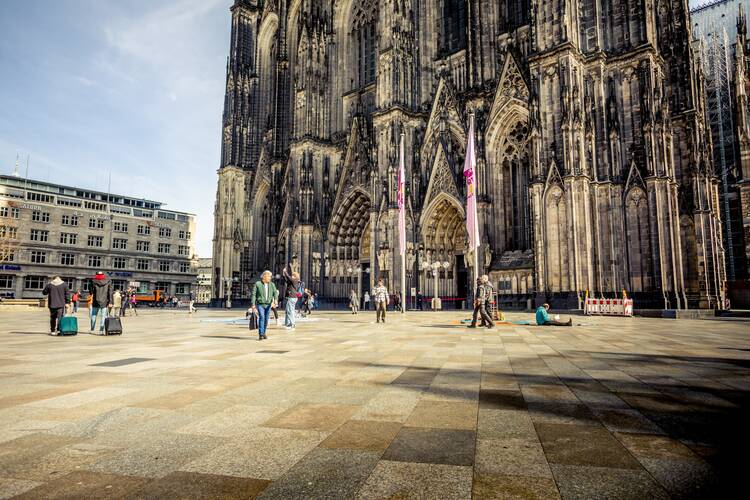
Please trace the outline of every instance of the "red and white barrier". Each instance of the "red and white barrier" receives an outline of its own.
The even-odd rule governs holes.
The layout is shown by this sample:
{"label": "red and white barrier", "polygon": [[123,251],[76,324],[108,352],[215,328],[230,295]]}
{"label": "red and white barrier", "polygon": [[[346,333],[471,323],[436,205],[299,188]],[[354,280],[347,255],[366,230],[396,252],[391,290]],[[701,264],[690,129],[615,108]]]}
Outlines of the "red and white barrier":
{"label": "red and white barrier", "polygon": [[633,316],[633,299],[603,299],[589,298],[585,300],[584,309],[584,314],[589,315],[622,316]]}

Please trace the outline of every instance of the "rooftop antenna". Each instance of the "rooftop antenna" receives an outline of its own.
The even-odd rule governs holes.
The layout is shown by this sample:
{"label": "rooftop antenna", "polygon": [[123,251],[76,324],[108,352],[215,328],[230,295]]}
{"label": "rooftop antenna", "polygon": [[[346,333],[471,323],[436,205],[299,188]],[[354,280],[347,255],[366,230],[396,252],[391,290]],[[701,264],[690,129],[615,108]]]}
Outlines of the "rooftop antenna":
{"label": "rooftop antenna", "polygon": [[14,171],[12,175],[15,177],[20,177],[19,168],[19,153],[17,153]]}

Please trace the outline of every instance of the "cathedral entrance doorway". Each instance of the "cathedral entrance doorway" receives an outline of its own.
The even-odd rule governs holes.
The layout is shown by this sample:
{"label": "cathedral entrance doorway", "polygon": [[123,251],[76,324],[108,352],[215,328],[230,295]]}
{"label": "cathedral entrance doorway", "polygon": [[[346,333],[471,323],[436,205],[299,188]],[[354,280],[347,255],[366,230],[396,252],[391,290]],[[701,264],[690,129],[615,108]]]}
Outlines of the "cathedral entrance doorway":
{"label": "cathedral entrance doorway", "polygon": [[446,193],[439,193],[424,211],[421,221],[422,233],[422,277],[420,281],[420,289],[426,297],[440,296],[443,300],[443,308],[460,307],[467,295],[469,274],[463,257],[467,245],[464,213],[463,208],[455,197]]}

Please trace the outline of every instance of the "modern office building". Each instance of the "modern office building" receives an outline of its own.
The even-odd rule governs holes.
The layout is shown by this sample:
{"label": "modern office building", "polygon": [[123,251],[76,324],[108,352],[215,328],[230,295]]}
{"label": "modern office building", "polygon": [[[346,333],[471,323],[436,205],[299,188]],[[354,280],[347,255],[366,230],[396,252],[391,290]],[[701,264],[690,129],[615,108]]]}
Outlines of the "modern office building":
{"label": "modern office building", "polygon": [[206,304],[211,301],[212,283],[212,258],[199,258],[197,261],[197,283],[196,302],[200,304]]}
{"label": "modern office building", "polygon": [[42,296],[42,289],[51,276],[58,275],[73,289],[88,290],[90,280],[96,271],[102,270],[110,276],[117,290],[132,286],[145,293],[156,290],[185,298],[196,291],[197,283],[193,238],[195,223],[193,214],[162,209],[162,203],[126,196],[25,179],[15,176],[0,175],[0,294],[6,297],[35,298]]}

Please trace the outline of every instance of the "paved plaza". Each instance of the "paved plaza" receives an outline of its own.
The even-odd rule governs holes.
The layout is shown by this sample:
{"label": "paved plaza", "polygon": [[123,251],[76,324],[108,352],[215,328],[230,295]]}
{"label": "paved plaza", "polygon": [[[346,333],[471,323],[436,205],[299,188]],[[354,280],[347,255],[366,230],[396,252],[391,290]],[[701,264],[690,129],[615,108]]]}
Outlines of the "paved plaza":
{"label": "paved plaza", "polygon": [[[262,343],[242,325],[224,321],[243,316],[241,311],[200,311],[193,319],[183,312],[149,310],[125,319],[123,337],[51,337],[46,335],[46,310],[1,308],[0,313],[0,498],[143,498],[458,499],[479,498],[719,498],[719,488],[729,488],[746,463],[748,392],[750,388],[750,322],[739,320],[679,320],[576,317],[577,328],[500,324],[493,330],[469,330],[460,324],[460,312],[390,314],[386,325],[374,325],[374,314],[319,313],[292,332],[273,326]],[[512,313],[508,321],[532,320],[532,314]]]}

